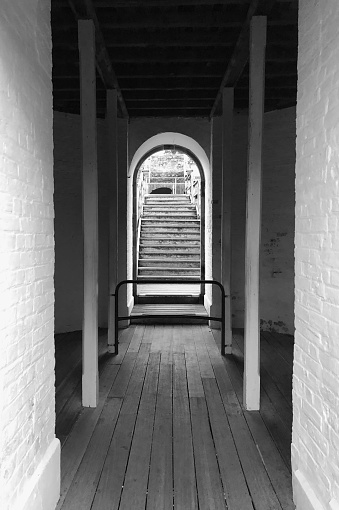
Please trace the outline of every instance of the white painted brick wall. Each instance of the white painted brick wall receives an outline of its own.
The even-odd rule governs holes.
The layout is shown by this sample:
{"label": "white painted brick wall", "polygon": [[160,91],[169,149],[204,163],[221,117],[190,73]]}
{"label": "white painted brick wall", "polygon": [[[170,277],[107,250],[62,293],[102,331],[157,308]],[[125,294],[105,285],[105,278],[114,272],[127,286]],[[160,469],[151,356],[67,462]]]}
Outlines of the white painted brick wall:
{"label": "white painted brick wall", "polygon": [[14,510],[19,507],[19,501],[54,437],[54,294],[53,275],[54,271],[52,119],[50,1],[3,0],[1,4],[0,15],[0,506],[1,510]]}
{"label": "white painted brick wall", "polygon": [[292,453],[295,493],[298,510],[307,510],[302,495],[303,485],[312,487],[314,494],[307,504],[315,506],[314,500],[325,509],[334,508],[339,498],[339,281],[339,231],[338,227],[339,209],[339,92],[339,3],[335,0],[300,0],[297,127],[296,206],[295,265],[295,315],[296,339],[293,390],[294,417]]}
{"label": "white painted brick wall", "polygon": [[[262,212],[260,267],[260,309],[261,329],[294,334],[293,312],[294,306],[293,272],[294,258],[294,213],[295,147],[295,108],[288,108],[265,113],[264,120]],[[247,143],[248,119],[246,115],[240,114],[234,117],[232,196],[232,306],[234,327],[243,327],[244,313],[244,274],[245,262],[244,258],[245,242],[247,160]]]}

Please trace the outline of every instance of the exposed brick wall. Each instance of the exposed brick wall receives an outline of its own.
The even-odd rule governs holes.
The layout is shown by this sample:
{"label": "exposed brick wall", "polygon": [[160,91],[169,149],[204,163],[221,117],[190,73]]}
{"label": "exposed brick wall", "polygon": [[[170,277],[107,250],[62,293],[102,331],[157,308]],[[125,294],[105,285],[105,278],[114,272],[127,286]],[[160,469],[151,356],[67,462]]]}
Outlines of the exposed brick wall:
{"label": "exposed brick wall", "polygon": [[5,0],[1,3],[0,16],[0,506],[2,510],[15,510],[20,508],[25,493],[54,438],[54,290],[53,279],[54,269],[52,121],[50,2],[34,0],[27,2],[16,0]]}
{"label": "exposed brick wall", "polygon": [[[55,278],[55,326],[56,332],[74,331],[82,329],[83,303],[83,242],[82,219],[82,182],[81,129],[80,116],[76,115],[54,112],[54,168],[55,190],[55,253],[56,257]],[[107,307],[108,291],[108,173],[106,137],[106,123],[100,119],[97,126],[98,146],[99,229],[99,327],[107,327],[108,311]]]}
{"label": "exposed brick wall", "polygon": [[[295,314],[296,336],[293,393],[294,417],[292,455],[295,495],[298,510],[314,508],[338,508],[339,494],[339,401],[338,393],[339,381],[339,281],[339,140],[338,136],[339,102],[338,86],[339,70],[339,3],[335,0],[300,0],[297,125],[296,208],[295,265]],[[317,507],[311,500],[305,503],[305,486],[311,486],[314,492],[312,500],[317,502]]]}
{"label": "exposed brick wall", "polygon": [[[294,245],[294,208],[295,152],[295,108],[290,108],[266,113],[264,119],[263,166],[262,187],[262,217],[260,271],[260,309],[261,329],[270,330],[293,334],[294,330],[293,317],[294,296],[293,287],[294,273],[293,269]],[[232,304],[233,322],[235,327],[243,327],[244,309],[244,266],[246,203],[247,150],[248,117],[240,113],[234,119],[232,194]]]}

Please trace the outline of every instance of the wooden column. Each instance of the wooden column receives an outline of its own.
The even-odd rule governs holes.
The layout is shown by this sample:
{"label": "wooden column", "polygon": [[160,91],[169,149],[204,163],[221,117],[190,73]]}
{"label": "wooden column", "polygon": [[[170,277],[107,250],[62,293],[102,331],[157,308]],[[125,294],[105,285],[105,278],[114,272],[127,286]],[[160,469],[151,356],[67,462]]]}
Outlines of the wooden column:
{"label": "wooden column", "polygon": [[[127,223],[128,214],[127,205],[127,190],[128,168],[128,119],[119,119],[118,140],[118,282],[127,279],[127,254],[128,250],[127,241],[127,232],[128,228]],[[125,285],[120,288],[119,295],[119,316],[129,316],[128,303],[132,294],[132,285],[127,286]],[[119,327],[128,327],[129,321],[119,321]]]}
{"label": "wooden column", "polygon": [[234,88],[225,88],[223,91],[222,103],[223,111],[223,122],[222,133],[223,139],[222,162],[222,282],[227,297],[224,304],[225,308],[225,354],[230,354],[232,349],[232,320],[231,297],[231,259],[232,255],[231,246],[231,199],[232,195],[231,191],[232,183],[232,148],[233,126]]}
{"label": "wooden column", "polygon": [[261,225],[262,161],[263,119],[264,111],[265,67],[266,23],[266,16],[258,16],[252,18],[250,30],[250,76],[249,109],[248,162],[247,195],[246,223],[245,258],[245,355],[244,378],[244,404],[247,410],[259,410],[260,406],[260,326],[259,303],[259,261]]}
{"label": "wooden column", "polygon": [[[223,141],[222,136],[222,116],[215,116],[212,120],[212,208],[212,279],[221,282],[222,278],[221,233],[222,201],[222,145]],[[220,295],[220,290],[216,285],[212,285],[212,304],[210,312],[210,316],[221,317],[221,309],[222,301]],[[214,321],[210,321],[210,328],[220,329],[220,322]]]}
{"label": "wooden column", "polygon": [[82,134],[83,195],[83,225],[84,247],[84,301],[83,324],[83,364],[82,387],[82,406],[93,407],[97,406],[99,385],[98,381],[98,192],[97,159],[96,110],[96,85],[95,62],[95,34],[93,22],[89,20],[78,20],[78,36],[80,61],[81,112]]}
{"label": "wooden column", "polygon": [[109,170],[109,296],[108,339],[108,352],[114,352],[115,330],[115,299],[113,296],[117,282],[117,229],[118,207],[118,155],[117,132],[117,93],[115,89],[107,90],[107,118],[108,140]]}

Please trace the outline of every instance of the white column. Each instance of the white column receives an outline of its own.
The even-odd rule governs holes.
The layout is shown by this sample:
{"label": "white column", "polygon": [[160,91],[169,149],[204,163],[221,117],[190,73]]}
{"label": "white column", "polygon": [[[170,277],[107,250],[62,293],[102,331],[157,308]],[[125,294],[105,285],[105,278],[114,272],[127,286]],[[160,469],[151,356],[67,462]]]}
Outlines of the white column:
{"label": "white column", "polygon": [[231,259],[232,255],[231,244],[231,199],[232,195],[231,191],[232,183],[232,148],[233,126],[234,88],[225,88],[223,91],[222,103],[223,113],[223,124],[222,133],[223,139],[222,162],[222,279],[221,281],[224,287],[226,296],[225,303],[225,354],[230,354],[232,350],[232,319],[231,296]]}
{"label": "white column", "polygon": [[259,410],[260,406],[260,326],[259,303],[259,260],[261,225],[262,157],[263,122],[264,106],[266,26],[266,16],[259,16],[252,19],[250,30],[250,81],[249,104],[248,167],[247,196],[246,222],[245,259],[245,354],[244,377],[244,404],[247,410]]}
{"label": "white column", "polygon": [[117,282],[117,229],[118,207],[118,155],[117,132],[117,93],[115,89],[107,90],[107,118],[108,140],[109,170],[109,290],[108,347],[108,352],[114,352],[115,330],[115,299],[113,296]]}
{"label": "white column", "polygon": [[83,186],[83,225],[84,247],[84,303],[83,326],[83,365],[82,388],[82,401],[84,406],[96,407],[98,399],[98,270],[98,191],[97,158],[96,111],[96,85],[95,62],[95,34],[94,25],[91,20],[79,20],[78,26],[80,65],[82,142]]}
{"label": "white column", "polygon": [[[128,119],[119,119],[118,140],[118,282],[127,279],[127,253],[128,249],[127,242],[127,217],[128,213],[127,204],[128,155]],[[132,285],[125,285],[120,288],[119,295],[119,316],[129,316],[128,302],[131,300],[132,290]],[[128,327],[129,321],[119,321],[119,327]]]}

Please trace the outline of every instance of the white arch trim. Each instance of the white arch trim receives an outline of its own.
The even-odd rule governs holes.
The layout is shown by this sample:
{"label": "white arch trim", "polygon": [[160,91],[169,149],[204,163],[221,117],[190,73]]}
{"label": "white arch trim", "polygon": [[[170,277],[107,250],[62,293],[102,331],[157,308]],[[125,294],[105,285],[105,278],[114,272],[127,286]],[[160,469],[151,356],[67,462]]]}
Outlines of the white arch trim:
{"label": "white arch trim", "polygon": [[189,150],[197,157],[201,164],[204,172],[205,181],[209,181],[210,177],[210,163],[205,151],[194,139],[184,134],[173,132],[164,132],[166,133],[161,133],[154,136],[145,141],[137,150],[134,155],[129,170],[129,177],[132,177],[139,162],[146,153],[158,146],[165,145],[176,145],[181,146]]}

